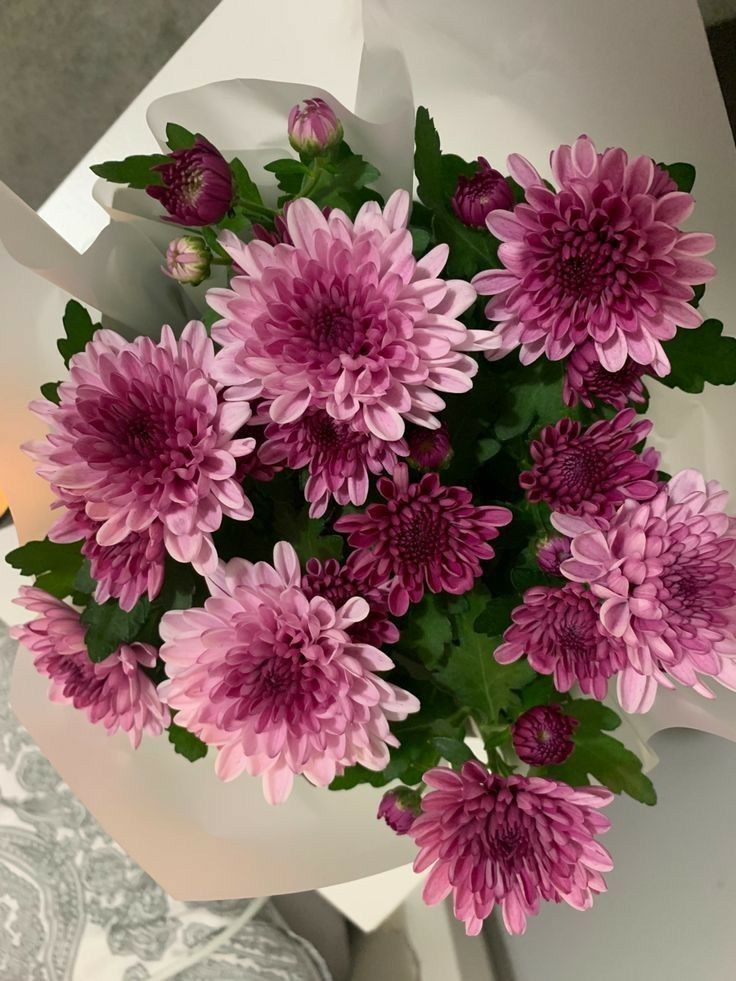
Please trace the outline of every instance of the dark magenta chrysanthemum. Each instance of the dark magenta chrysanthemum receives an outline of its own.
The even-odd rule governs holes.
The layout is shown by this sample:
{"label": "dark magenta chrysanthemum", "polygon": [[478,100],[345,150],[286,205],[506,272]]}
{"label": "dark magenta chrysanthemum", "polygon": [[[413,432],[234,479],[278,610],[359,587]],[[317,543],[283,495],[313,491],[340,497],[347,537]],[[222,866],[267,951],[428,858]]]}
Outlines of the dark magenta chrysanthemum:
{"label": "dark magenta chrysanthemum", "polygon": [[574,788],[557,781],[513,775],[506,778],[489,772],[477,761],[466,762],[459,773],[440,766],[425,773],[424,781],[431,789],[422,799],[422,813],[413,823],[409,833],[420,849],[413,868],[420,873],[431,867],[423,892],[424,901],[433,906],[453,893],[455,917],[464,921],[468,935],[477,935],[496,904],[501,905],[505,927],[512,934],[524,933],[528,916],[539,912],[540,900],[564,902],[581,911],[591,907],[595,895],[607,889],[601,874],[613,868],[609,853],[594,838],[609,829],[610,821],[598,811],[611,802],[613,795],[603,787]]}
{"label": "dark magenta chrysanthemum", "polygon": [[490,212],[500,209],[512,209],[514,201],[510,186],[502,174],[491,167],[486,158],[478,157],[477,170],[473,176],[467,177],[461,175],[458,179],[454,195],[451,200],[452,207],[459,220],[470,227],[486,229],[486,219]]}
{"label": "dark magenta chrysanthemum", "polygon": [[171,152],[168,161],[153,168],[162,175],[163,185],[148,185],[146,192],[161,203],[169,214],[163,220],[186,226],[203,226],[216,223],[226,215],[233,201],[234,189],[230,167],[220,152],[203,137],[197,136],[193,146]]}
{"label": "dark magenta chrysanthemum", "polygon": [[623,669],[626,663],[625,649],[621,641],[611,635],[600,622],[598,602],[593,594],[578,583],[567,583],[560,588],[532,587],[524,593],[522,605],[512,611],[512,626],[505,631],[502,644],[495,649],[494,656],[500,664],[509,664],[526,655],[531,667],[541,674],[552,675],[557,691],[567,692],[576,682],[584,692],[600,700],[605,697],[609,678]]}
{"label": "dark magenta chrysanthemum", "polygon": [[657,473],[659,454],[651,448],[639,455],[633,448],[646,437],[652,428],[651,422],[637,418],[633,409],[620,411],[613,419],[597,421],[585,429],[579,422],[564,418],[554,425],[546,426],[529,448],[534,466],[520,475],[519,482],[531,502],[545,501],[552,510],[566,514],[582,514],[607,518],[625,499],[650,500],[658,491]]}
{"label": "dark magenta chrysanthemum", "polygon": [[489,542],[499,535],[498,529],[511,521],[511,512],[504,507],[473,506],[471,493],[467,488],[442,486],[436,473],[425,474],[418,483],[410,484],[407,465],[398,463],[392,479],[380,478],[378,488],[386,503],[370,504],[363,513],[343,515],[335,524],[335,529],[348,535],[349,544],[358,551],[358,568],[368,570],[375,579],[389,584],[389,608],[394,615],[404,615],[411,603],[419,602],[426,591],[461,594],[472,588],[474,580],[481,575],[481,560],[491,559],[495,553]]}
{"label": "dark magenta chrysanthemum", "polygon": [[575,747],[572,735],[578,724],[576,719],[566,715],[558,704],[547,706],[536,706],[528,710],[518,717],[511,727],[512,741],[516,753],[521,761],[532,766],[559,765],[571,755]]}
{"label": "dark magenta chrysanthemum", "polygon": [[594,408],[596,401],[610,405],[619,410],[626,408],[631,403],[643,403],[645,399],[645,391],[643,381],[646,371],[644,367],[627,358],[622,368],[614,372],[607,371],[601,364],[593,343],[586,343],[573,351],[567,363],[563,392],[565,403],[569,406],[575,406],[580,402],[588,408]]}
{"label": "dark magenta chrysanthemum", "polygon": [[532,165],[516,154],[508,159],[510,173],[524,189],[526,200],[512,211],[498,210],[488,215],[487,226],[502,243],[497,253],[505,268],[480,272],[472,281],[479,293],[493,297],[485,309],[489,320],[496,322],[496,348],[486,356],[494,360],[521,346],[520,359],[526,365],[542,355],[557,361],[591,339],[600,362],[610,372],[622,370],[628,358],[662,376],[668,374],[670,365],[661,343],[673,337],[677,327],[693,328],[702,324],[702,315],[688,302],[694,297],[693,285],[708,282],[716,270],[703,256],[714,249],[713,235],[681,231],[679,226],[692,212],[694,201],[690,194],[670,189],[671,182],[648,156],[630,159],[622,149],[609,149],[600,155],[585,135],[572,146],[562,146],[552,153],[552,172],[560,190],[550,190]]}

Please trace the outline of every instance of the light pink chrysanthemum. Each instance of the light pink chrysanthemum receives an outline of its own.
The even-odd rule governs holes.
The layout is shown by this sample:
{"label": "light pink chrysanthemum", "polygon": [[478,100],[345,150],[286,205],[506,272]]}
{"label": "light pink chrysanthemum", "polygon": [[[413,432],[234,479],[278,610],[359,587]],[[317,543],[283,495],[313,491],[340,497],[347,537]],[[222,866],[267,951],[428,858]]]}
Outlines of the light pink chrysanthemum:
{"label": "light pink chrysanthemum", "polygon": [[150,645],[138,643],[124,644],[102,662],[94,663],[90,660],[84,641],[85,631],[78,612],[68,605],[37,588],[24,586],[15,602],[39,616],[35,619],[11,630],[11,635],[33,652],[35,669],[52,680],[49,695],[51,701],[71,705],[85,712],[90,722],[103,724],[109,734],[121,729],[126,732],[134,749],[139,746],[144,731],[157,737],[169,723],[169,710],[162,704],[154,684],[142,669],[155,667],[157,653]]}
{"label": "light pink chrysanthemum", "polygon": [[541,430],[539,438],[531,443],[532,469],[521,474],[518,481],[531,502],[545,501],[553,511],[569,514],[584,514],[608,518],[625,499],[650,500],[658,491],[657,473],[659,454],[651,448],[638,455],[634,448],[651,432],[652,422],[637,418],[633,408],[618,413],[613,419],[597,421],[584,429],[579,422],[566,418]]}
{"label": "light pink chrysanthemum", "polygon": [[368,603],[369,611],[366,617],[346,628],[349,635],[356,642],[366,643],[379,648],[386,644],[395,644],[400,637],[396,625],[389,619],[388,592],[386,585],[371,580],[366,574],[369,570],[358,570],[356,560],[356,553],[352,553],[343,565],[334,558],[321,562],[316,558],[310,558],[305,565],[305,572],[300,586],[309,600],[320,596],[330,601],[335,608],[340,608],[351,598],[358,595]]}
{"label": "light pink chrysanthemum", "polygon": [[310,505],[309,513],[311,517],[321,517],[326,511],[331,498],[341,505],[352,503],[357,506],[364,504],[368,494],[370,474],[392,473],[399,457],[408,455],[407,443],[402,439],[390,442],[380,439],[368,432],[356,432],[349,423],[336,421],[323,410],[310,409],[298,419],[288,424],[268,423],[265,432],[265,442],[258,452],[260,460],[267,465],[283,463],[292,470],[308,467],[309,475],[305,487],[305,496]]}
{"label": "light pink chrysanthemum", "polygon": [[501,665],[511,663],[526,655],[531,667],[541,674],[552,675],[556,689],[561,692],[567,692],[577,682],[582,691],[600,700],[606,696],[609,678],[623,669],[626,664],[625,648],[619,639],[610,636],[600,622],[597,601],[591,592],[578,583],[567,583],[560,588],[532,587],[524,593],[523,604],[512,611],[512,626],[505,631],[503,643],[496,648],[494,656]]}
{"label": "light pink chrysanthemum", "polygon": [[264,796],[271,803],[281,803],[289,796],[295,775],[303,774],[317,786],[327,786],[345,767],[358,763],[380,772],[389,761],[388,746],[399,745],[389,729],[389,720],[400,720],[420,708],[416,697],[382,679],[374,672],[391,669],[394,663],[377,648],[352,640],[348,630],[369,615],[368,603],[356,595],[338,608],[324,597],[307,598],[301,586],[301,572],[294,548],[282,541],[274,548],[274,566],[237,559],[219,568],[210,585],[212,595],[201,609],[168,612],[159,627],[165,642],[160,651],[169,679],[160,686],[161,696],[178,713],[176,721],[219,750],[215,771],[222,779],[231,780],[243,772],[263,777]]}
{"label": "light pink chrysanthemum", "polygon": [[613,795],[603,787],[573,788],[561,782],[515,775],[505,778],[489,772],[476,761],[466,762],[459,773],[443,767],[428,770],[423,779],[432,790],[422,798],[422,812],[408,831],[420,849],[413,867],[418,873],[432,867],[424,887],[423,900],[432,906],[453,893],[455,917],[465,922],[467,935],[477,935],[495,906],[500,903],[507,932],[518,935],[525,931],[527,916],[537,914],[541,900],[567,903],[577,910],[590,909],[595,895],[607,889],[601,873],[613,869],[612,857],[594,837],[609,830],[610,821],[598,810],[611,802]]}
{"label": "light pink chrysanthemum", "polygon": [[382,477],[376,486],[387,503],[369,505],[363,513],[344,515],[335,522],[335,529],[348,535],[349,544],[358,551],[358,566],[389,585],[389,608],[394,615],[404,615],[411,603],[420,602],[426,588],[435,593],[461,594],[472,588],[475,579],[481,575],[481,560],[490,559],[495,554],[488,542],[498,537],[498,529],[512,521],[511,511],[503,507],[473,506],[471,493],[467,488],[442,486],[436,473],[425,474],[418,483],[410,484],[407,465],[398,463],[392,479]]}
{"label": "light pink chrysanthemum", "polygon": [[645,712],[651,707],[659,684],[673,689],[672,679],[712,698],[712,693],[698,675],[708,676],[736,691],[736,520],[725,513],[727,494],[714,480],[707,483],[699,472],[687,469],[674,476],[651,503],[626,502],[604,528],[589,528],[579,519],[559,516],[554,523],[572,537],[572,557],[561,564],[562,571],[570,580],[589,583],[592,593],[602,602],[599,612],[601,626],[613,637],[625,644],[627,663],[618,681],[618,697],[627,712]]}
{"label": "light pink chrysanthemum", "polygon": [[488,215],[487,228],[502,241],[498,254],[505,268],[480,272],[472,282],[480,294],[494,296],[485,309],[489,320],[500,322],[495,332],[497,348],[486,355],[495,360],[521,345],[520,360],[527,365],[543,354],[552,361],[566,357],[574,348],[591,339],[602,366],[613,373],[622,369],[628,357],[664,377],[670,366],[661,342],[674,336],[676,327],[699,327],[703,316],[688,302],[695,295],[691,285],[705,283],[714,276],[714,266],[702,257],[714,249],[713,235],[681,231],[679,226],[692,213],[694,202],[690,194],[670,189],[650,158],[641,156],[630,160],[623,149],[609,149],[600,155],[591,140],[583,136],[572,146],[561,146],[551,154],[552,171],[560,190],[549,190],[533,166],[516,154],[508,159],[510,173],[525,190],[526,201],[512,211],[497,210]]}
{"label": "light pink chrysanthemum", "polygon": [[163,585],[166,553],[161,525],[155,522],[141,532],[132,532],[119,543],[107,546],[98,545],[96,538],[101,523],[93,521],[86,514],[83,501],[66,498],[63,517],[55,524],[49,537],[56,542],[74,542],[83,540],[82,553],[90,562],[90,574],[97,583],[94,595],[96,602],[102,604],[112,597],[118,599],[121,609],[128,612],[144,594],[151,600],[155,599]]}
{"label": "light pink chrysanthemum", "polygon": [[100,547],[120,544],[133,533],[144,533],[154,522],[161,525],[166,550],[179,562],[190,562],[203,574],[215,568],[218,561],[210,535],[220,526],[223,515],[242,520],[252,517],[252,507],[234,476],[238,459],[252,451],[254,440],[232,438],[250,416],[249,404],[220,401],[218,385],[211,379],[215,352],[202,323],[190,322],[177,342],[170,328],[163,327],[159,344],[144,336],[129,342],[113,331],[99,330],[83,352],[71,358],[69,378],[59,387],[60,405],[45,400],[32,406],[48,423],[51,431],[47,438],[29,445],[27,449],[41,465],[37,472],[57,488],[63,501],[66,495],[85,502],[86,516],[100,524],[95,540]]}
{"label": "light pink chrysanthemum", "polygon": [[573,351],[567,363],[563,391],[565,405],[574,406],[580,402],[588,408],[593,408],[596,400],[620,410],[626,408],[629,403],[643,403],[645,399],[645,391],[642,379],[645,374],[645,369],[628,358],[621,369],[615,372],[609,372],[600,363],[594,344],[589,341]]}
{"label": "light pink chrysanthemum", "polygon": [[375,201],[363,204],[354,223],[337,208],[326,217],[309,199],[295,199],[285,216],[292,245],[257,241],[235,244],[230,237],[223,244],[245,275],[233,278],[230,289],[209,290],[208,302],[223,318],[212,327],[212,336],[223,348],[216,357],[216,377],[229,388],[228,399],[263,397],[269,400],[272,421],[285,425],[301,418],[309,408],[323,409],[333,418],[389,442],[402,438],[406,420],[431,428],[440,426],[433,413],[445,407],[438,393],[469,391],[478,364],[465,352],[483,349],[492,342],[491,332],[469,330],[455,318],[471,305],[476,294],[467,282],[437,278],[447,259],[448,247],[441,244],[417,262],[412,254],[412,239],[406,227],[410,203],[408,192],[395,191],[382,211]]}

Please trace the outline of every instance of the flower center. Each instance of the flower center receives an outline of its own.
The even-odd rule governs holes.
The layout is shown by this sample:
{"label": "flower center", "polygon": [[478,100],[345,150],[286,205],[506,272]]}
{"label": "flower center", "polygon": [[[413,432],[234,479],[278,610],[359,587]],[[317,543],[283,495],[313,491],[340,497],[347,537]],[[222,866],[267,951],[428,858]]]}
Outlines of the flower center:
{"label": "flower center", "polygon": [[367,348],[362,350],[366,342],[365,335],[361,325],[355,315],[343,308],[336,308],[326,305],[314,312],[311,324],[311,330],[313,342],[318,350],[332,354],[339,353],[347,354],[354,357],[361,353],[367,353]]}
{"label": "flower center", "polygon": [[346,426],[342,426],[325,413],[318,413],[305,419],[305,426],[315,447],[323,451],[334,451],[339,449],[349,441],[351,434]]}
{"label": "flower center", "polygon": [[581,443],[565,449],[557,458],[556,467],[560,471],[566,493],[584,499],[596,486],[605,467],[605,462],[600,452],[592,445]]}
{"label": "flower center", "polygon": [[517,863],[522,861],[528,850],[528,838],[520,824],[499,828],[489,841],[491,854],[497,860],[508,862],[512,859]]}
{"label": "flower center", "polygon": [[446,532],[442,519],[430,510],[416,510],[409,508],[401,516],[401,525],[395,537],[396,550],[401,554],[402,561],[422,564],[435,558],[443,548],[446,537]]}
{"label": "flower center", "polygon": [[549,262],[556,284],[561,293],[569,298],[594,298],[616,281],[617,263],[614,257],[618,255],[617,243],[611,239],[605,228],[597,231],[590,227],[592,223],[580,218],[563,233],[553,233],[551,243],[553,250]]}

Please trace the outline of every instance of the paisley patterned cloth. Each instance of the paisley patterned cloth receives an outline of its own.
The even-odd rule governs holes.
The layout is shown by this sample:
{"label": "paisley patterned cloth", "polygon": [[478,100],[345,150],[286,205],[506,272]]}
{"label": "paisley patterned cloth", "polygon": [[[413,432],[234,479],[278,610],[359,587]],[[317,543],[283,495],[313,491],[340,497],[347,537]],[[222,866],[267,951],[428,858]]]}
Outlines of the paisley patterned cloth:
{"label": "paisley patterned cloth", "polygon": [[325,963],[308,943],[291,932],[276,911],[267,904],[249,922],[245,922],[250,900],[184,904],[171,898],[110,839],[64,783],[14,717],[8,703],[9,680],[16,646],[0,623],[0,978],[4,981],[184,981],[331,981]]}

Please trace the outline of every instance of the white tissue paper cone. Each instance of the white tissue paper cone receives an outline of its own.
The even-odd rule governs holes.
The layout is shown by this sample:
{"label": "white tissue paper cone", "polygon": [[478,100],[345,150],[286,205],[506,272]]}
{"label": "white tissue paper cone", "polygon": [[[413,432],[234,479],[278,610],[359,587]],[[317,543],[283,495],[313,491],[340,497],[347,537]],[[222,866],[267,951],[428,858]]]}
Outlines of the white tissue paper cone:
{"label": "white tissue paper cone", "polygon": [[[509,151],[523,152],[543,170],[550,148],[586,132],[603,145],[621,145],[664,161],[690,160],[698,167],[696,227],[717,234],[720,276],[707,292],[707,310],[727,323],[736,312],[736,224],[734,184],[736,158],[696,6],[691,0],[623,0],[610,8],[584,0],[495,2],[466,0],[460,9],[439,0],[366,0],[363,10],[364,47],[353,113],[318,86],[358,75],[356,66],[339,62],[356,51],[355,38],[339,32],[355,29],[358,0],[345,0],[339,18],[326,0],[317,0],[307,27],[294,0],[248,5],[225,0],[193,39],[187,43],[181,76],[206,67],[213,84],[155,100],[147,119],[161,146],[169,120],[203,132],[226,152],[241,156],[259,181],[259,164],[289,152],[283,130],[288,107],[306,96],[321,94],[342,117],[348,141],[382,170],[382,191],[411,184],[413,104],[428,105],[437,122],[445,150],[471,158],[482,154],[500,168]],[[192,765],[174,755],[165,739],[146,740],[135,754],[122,733],[111,738],[74,710],[47,702],[45,681],[22,655],[16,663],[11,700],[17,713],[56,768],[103,825],[147,871],[179,899],[209,899],[296,891],[367,876],[411,860],[412,843],[394,836],[374,818],[380,792],[364,786],[345,794],[318,790],[299,780],[287,805],[273,809],[264,803],[259,781],[245,777],[226,785],[214,777],[212,757]],[[156,332],[163,321],[178,327],[202,308],[202,293],[186,291],[159,273],[169,229],[155,221],[158,206],[140,192],[98,183],[94,194],[112,221],[88,251],[80,256],[5,188],[0,188],[0,318],[4,354],[0,483],[8,493],[21,539],[43,536],[50,522],[48,489],[16,447],[41,428],[25,407],[42,382],[58,378],[62,368],[55,348],[64,301],[73,294],[128,332]],[[652,385],[657,440],[670,471],[689,464],[736,488],[736,460],[730,449],[733,394],[710,387],[702,397],[687,396]],[[644,744],[655,730],[674,725],[690,726],[736,739],[736,695],[720,689],[714,703],[687,692],[661,692],[650,715],[626,720],[622,737],[652,765],[657,760]],[[222,64],[263,65],[266,51],[271,76],[310,78],[314,85],[246,80],[216,81]],[[297,49],[283,36],[284,25],[303,34]],[[162,74],[173,78],[176,56]]]}

